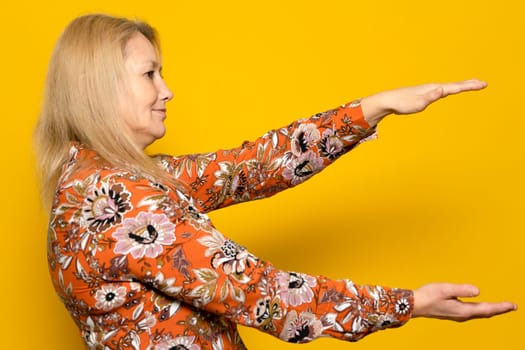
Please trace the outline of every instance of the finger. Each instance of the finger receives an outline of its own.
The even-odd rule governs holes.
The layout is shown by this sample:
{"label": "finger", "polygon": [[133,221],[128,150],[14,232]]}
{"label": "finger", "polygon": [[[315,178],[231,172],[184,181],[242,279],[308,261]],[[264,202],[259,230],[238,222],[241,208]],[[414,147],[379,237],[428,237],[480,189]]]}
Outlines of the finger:
{"label": "finger", "polygon": [[488,86],[486,82],[479,80],[474,79],[470,80],[467,80],[459,82],[453,83],[443,84],[443,90],[444,94],[443,97],[448,95],[460,93],[461,92],[474,91],[483,89]]}
{"label": "finger", "polygon": [[478,296],[480,292],[478,287],[470,284],[452,284],[448,283],[443,285],[443,291],[445,298],[454,298],[473,297]]}
{"label": "finger", "polygon": [[445,92],[443,87],[438,87],[430,91],[426,94],[426,100],[428,101],[425,101],[427,105],[441,98],[446,96]]}
{"label": "finger", "polygon": [[465,320],[479,318],[487,318],[506,313],[511,311],[515,311],[517,307],[514,303],[508,302],[491,303],[486,302],[482,302],[478,303],[463,303],[462,305],[463,309],[459,318]]}

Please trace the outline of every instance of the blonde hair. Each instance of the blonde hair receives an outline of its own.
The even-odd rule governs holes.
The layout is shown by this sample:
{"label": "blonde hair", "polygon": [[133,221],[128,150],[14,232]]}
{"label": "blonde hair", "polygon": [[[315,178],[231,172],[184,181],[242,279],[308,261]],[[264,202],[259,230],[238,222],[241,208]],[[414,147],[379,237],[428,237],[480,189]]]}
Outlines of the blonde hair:
{"label": "blonde hair", "polygon": [[161,170],[157,162],[146,154],[132,140],[124,125],[119,99],[124,90],[123,78],[124,64],[124,50],[127,42],[134,34],[139,33],[145,36],[160,54],[157,32],[148,23],[98,14],[77,17],[66,28],[56,44],[50,61],[41,109],[34,136],[34,143],[42,189],[42,197],[47,208],[51,201],[72,140],[82,144],[94,150],[103,158],[112,164],[134,170],[146,176],[180,185]]}

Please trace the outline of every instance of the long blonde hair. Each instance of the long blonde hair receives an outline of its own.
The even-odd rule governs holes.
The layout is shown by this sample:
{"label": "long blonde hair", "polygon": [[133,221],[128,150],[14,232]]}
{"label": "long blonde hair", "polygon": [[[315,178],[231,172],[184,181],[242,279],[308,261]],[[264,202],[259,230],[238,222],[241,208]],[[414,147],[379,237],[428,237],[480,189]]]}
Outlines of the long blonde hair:
{"label": "long blonde hair", "polygon": [[168,175],[161,170],[157,162],[145,154],[141,148],[134,143],[125,128],[118,102],[123,91],[124,51],[126,43],[136,33],[143,34],[160,54],[157,32],[148,23],[100,14],[92,14],[76,18],[68,25],[57,42],[50,61],[44,92],[42,105],[34,136],[34,143],[42,189],[42,197],[47,208],[51,202],[71,141],[76,141],[94,150],[103,158],[113,164],[125,166],[152,178],[166,180]]}

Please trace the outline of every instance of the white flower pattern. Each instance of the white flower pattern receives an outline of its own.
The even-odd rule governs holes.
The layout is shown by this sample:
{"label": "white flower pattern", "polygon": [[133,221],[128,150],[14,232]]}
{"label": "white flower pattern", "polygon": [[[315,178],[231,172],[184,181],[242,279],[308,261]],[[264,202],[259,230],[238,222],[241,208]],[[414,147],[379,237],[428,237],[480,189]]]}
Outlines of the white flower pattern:
{"label": "white flower pattern", "polygon": [[243,247],[232,241],[226,238],[220,233],[217,230],[213,229],[211,235],[198,239],[199,243],[208,248],[205,253],[205,257],[213,256],[211,264],[214,268],[219,268],[221,265],[224,272],[229,275],[234,273],[238,274],[242,274],[249,265],[257,263],[257,259]]}
{"label": "white flower pattern", "polygon": [[95,296],[96,302],[95,307],[102,310],[107,311],[111,310],[123,304],[125,300],[124,298],[127,292],[126,288],[122,286],[114,285],[108,284],[110,285],[102,285],[101,289],[97,290]]}
{"label": "white flower pattern", "polygon": [[172,244],[175,240],[175,235],[174,233],[175,225],[171,223],[166,215],[162,214],[154,214],[147,212],[140,212],[136,218],[125,219],[122,227],[117,229],[113,236],[118,240],[114,250],[116,254],[130,254],[136,259],[145,257],[155,258],[163,251],[163,247]]}

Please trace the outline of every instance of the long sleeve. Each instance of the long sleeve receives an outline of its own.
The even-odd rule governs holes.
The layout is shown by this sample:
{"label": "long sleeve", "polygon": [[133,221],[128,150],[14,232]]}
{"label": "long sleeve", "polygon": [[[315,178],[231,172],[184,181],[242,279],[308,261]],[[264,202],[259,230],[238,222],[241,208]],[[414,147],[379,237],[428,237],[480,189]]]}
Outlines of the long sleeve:
{"label": "long sleeve", "polygon": [[339,157],[350,150],[374,132],[364,119],[360,104],[356,102],[343,105],[338,108],[314,115],[307,119],[298,120],[285,127],[270,131],[253,142],[246,142],[237,148],[202,154],[197,154],[178,157],[162,157],[162,164],[173,176],[191,187],[190,194],[199,210],[206,212],[240,202],[268,197],[288,188],[299,184],[319,172]]}
{"label": "long sleeve", "polygon": [[[129,269],[134,278],[143,281],[160,274],[174,279],[174,284],[165,289],[162,282],[155,283],[154,287],[172,297],[215,314],[223,315],[237,323],[258,328],[288,341],[303,342],[324,335],[355,340],[375,330],[402,324],[410,317],[411,295],[410,291],[371,286],[359,286],[347,280],[334,281],[324,277],[315,277],[304,274],[277,270],[271,264],[261,260],[239,245],[225,237],[212,225],[206,215],[190,211],[191,204],[180,193],[177,208],[171,208],[180,212],[171,221],[166,214],[174,210],[155,210],[154,202],[163,198],[159,191],[141,190],[139,185],[128,190],[135,195],[131,205],[139,210],[128,223],[107,237],[109,246],[114,245],[114,254],[128,254]],[[157,222],[159,228],[166,227],[166,231],[156,230],[140,235],[150,241],[154,236],[159,240],[148,245],[141,244],[141,238],[130,236],[137,226],[142,227],[150,222]],[[308,322],[308,332],[297,327],[304,327],[304,322]],[[178,264],[171,263],[174,255],[178,256]],[[152,204],[140,207],[139,202]]]}
{"label": "long sleeve", "polygon": [[79,326],[87,344],[94,347],[99,344],[112,348],[166,348],[159,344],[198,344],[202,348],[243,349],[237,333],[230,330],[235,323],[250,326],[289,342],[307,342],[323,335],[353,341],[379,329],[400,326],[410,318],[413,302],[412,291],[376,286],[360,286],[348,280],[335,281],[326,277],[279,270],[221,234],[212,224],[206,215],[197,211],[192,200],[184,194],[137,177],[128,172],[105,169],[88,169],[60,185],[50,225],[49,260],[55,288]]}

